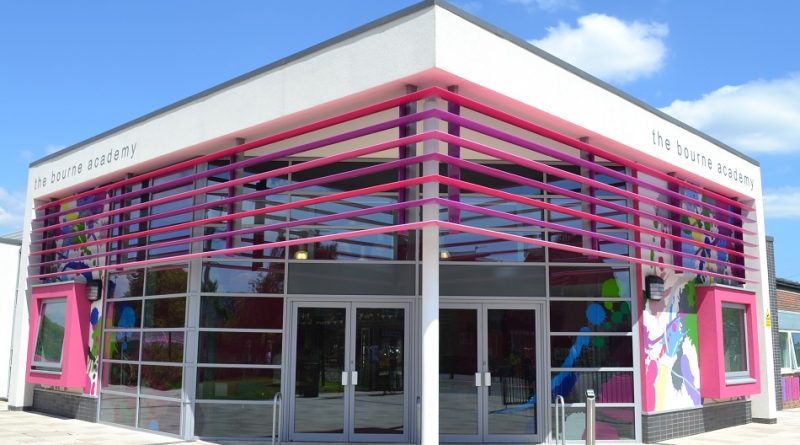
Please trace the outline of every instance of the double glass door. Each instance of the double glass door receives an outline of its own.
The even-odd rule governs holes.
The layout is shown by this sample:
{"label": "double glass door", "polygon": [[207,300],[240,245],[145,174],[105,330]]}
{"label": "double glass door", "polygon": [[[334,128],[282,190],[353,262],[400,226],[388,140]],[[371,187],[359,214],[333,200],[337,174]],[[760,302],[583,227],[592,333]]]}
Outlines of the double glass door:
{"label": "double glass door", "polygon": [[289,439],[301,441],[366,441],[383,442],[387,441],[408,442],[407,352],[408,338],[408,304],[350,303],[322,303],[298,302],[293,305],[293,350],[295,354],[291,370],[293,379],[290,397]]}
{"label": "double glass door", "polygon": [[538,378],[538,373],[543,371],[540,328],[542,324],[536,305],[511,305],[491,304],[443,305],[440,310],[440,432],[443,442],[540,442],[542,435],[543,404],[541,403],[543,378]]}

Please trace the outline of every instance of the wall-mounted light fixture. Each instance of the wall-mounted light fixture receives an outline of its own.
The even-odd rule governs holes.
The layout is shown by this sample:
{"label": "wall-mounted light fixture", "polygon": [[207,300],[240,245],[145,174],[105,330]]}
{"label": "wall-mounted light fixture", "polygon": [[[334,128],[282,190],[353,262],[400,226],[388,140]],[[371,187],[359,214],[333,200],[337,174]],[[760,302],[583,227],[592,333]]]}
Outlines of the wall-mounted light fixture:
{"label": "wall-mounted light fixture", "polygon": [[92,301],[96,301],[100,300],[102,293],[102,281],[98,279],[89,280],[86,284],[86,296],[88,300]]}
{"label": "wall-mounted light fixture", "polygon": [[307,260],[308,258],[308,251],[306,250],[299,250],[294,253],[294,259],[299,260]]}
{"label": "wall-mounted light fixture", "polygon": [[664,280],[659,277],[654,275],[646,276],[645,283],[645,289],[647,292],[650,299],[655,300],[661,300],[664,296]]}
{"label": "wall-mounted light fixture", "polygon": [[445,250],[441,250],[440,253],[440,260],[448,260],[450,259],[450,255],[449,251]]}

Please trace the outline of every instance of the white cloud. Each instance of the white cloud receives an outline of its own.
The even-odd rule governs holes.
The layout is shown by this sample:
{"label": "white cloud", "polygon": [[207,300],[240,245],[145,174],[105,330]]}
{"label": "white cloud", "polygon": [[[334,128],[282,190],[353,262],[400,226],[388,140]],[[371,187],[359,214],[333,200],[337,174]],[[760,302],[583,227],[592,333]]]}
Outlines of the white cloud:
{"label": "white cloud", "polygon": [[724,86],[695,100],[677,100],[661,110],[697,128],[698,128],[738,149],[749,152],[800,152],[800,72],[783,78],[768,80],[757,80],[734,86]]}
{"label": "white cloud", "polygon": [[21,150],[19,154],[20,158],[21,159],[26,162],[29,162],[33,160],[34,155],[32,150],[24,149],[22,150]]}
{"label": "white cloud", "polygon": [[552,12],[564,9],[576,10],[578,7],[578,0],[505,0],[510,3],[519,4],[524,6],[532,13],[538,10]]}
{"label": "white cloud", "polygon": [[794,187],[788,186],[775,189],[771,189],[765,190],[763,196],[765,208],[765,216],[768,218],[779,219],[777,218],[788,219],[800,219],[800,187]]}
{"label": "white cloud", "polygon": [[24,217],[25,198],[24,193],[20,192],[9,191],[0,186],[0,232],[10,232],[22,229]]}
{"label": "white cloud", "polygon": [[591,14],[579,18],[575,28],[561,21],[558,26],[548,28],[548,35],[541,39],[529,42],[593,75],[610,82],[621,83],[631,82],[640,78],[649,76],[657,72],[663,67],[667,52],[664,40],[669,32],[668,25],[661,23],[625,22],[615,17],[602,14]]}

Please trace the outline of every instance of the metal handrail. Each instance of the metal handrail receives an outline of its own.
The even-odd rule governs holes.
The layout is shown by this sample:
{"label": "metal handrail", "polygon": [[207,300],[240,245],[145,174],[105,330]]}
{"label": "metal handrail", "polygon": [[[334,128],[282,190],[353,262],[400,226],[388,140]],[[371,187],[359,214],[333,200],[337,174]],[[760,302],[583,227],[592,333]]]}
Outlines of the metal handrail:
{"label": "metal handrail", "polygon": [[[282,420],[282,407],[281,409],[282,396],[281,392],[277,392],[273,399],[272,427],[272,445],[279,444],[281,440],[280,436],[280,432]],[[276,413],[277,415],[277,429],[276,426]]]}
{"label": "metal handrail", "polygon": [[418,444],[421,443],[421,397],[417,395],[416,402],[416,422],[417,442]]}
{"label": "metal handrail", "polygon": [[586,422],[585,431],[585,445],[595,445],[596,437],[596,419],[595,406],[596,396],[593,389],[588,389],[585,391],[586,397],[586,414],[585,418]]}
{"label": "metal handrail", "polygon": [[[565,398],[561,395],[556,395],[555,412],[555,417],[556,415],[555,424],[556,428],[555,435],[555,442],[557,445],[560,437],[561,440],[561,445],[565,445],[565,439],[566,435],[565,426]],[[559,405],[561,406],[560,417],[559,416]]]}

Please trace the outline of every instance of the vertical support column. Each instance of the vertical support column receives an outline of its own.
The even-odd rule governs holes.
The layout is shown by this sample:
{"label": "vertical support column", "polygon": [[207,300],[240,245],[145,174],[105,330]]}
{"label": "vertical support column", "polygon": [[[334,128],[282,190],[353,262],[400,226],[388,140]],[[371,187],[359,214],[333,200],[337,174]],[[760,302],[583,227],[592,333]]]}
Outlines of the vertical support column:
{"label": "vertical support column", "polygon": [[[411,135],[416,134],[417,122],[399,126],[399,137],[403,138]],[[398,158],[402,160],[416,155],[414,146],[409,145],[399,146]],[[399,116],[402,117],[410,115],[416,112],[416,102],[412,102],[404,104],[399,107]],[[398,169],[398,181],[402,181],[408,178],[411,168],[415,169],[417,165],[407,165]],[[398,199],[401,203],[409,200],[409,188],[402,188],[398,190]],[[408,220],[407,215],[409,209],[398,211],[398,224],[405,224]],[[406,85],[406,95],[417,91],[417,87],[413,85]]]}
{"label": "vertical support column", "polygon": [[[439,443],[439,228],[435,226],[427,226],[422,229],[422,257],[421,346],[421,445],[434,445]],[[438,204],[425,204],[422,209],[422,221],[438,220]],[[422,186],[423,198],[438,197],[438,183],[427,183]],[[439,149],[439,140],[426,140],[423,144],[423,154],[436,153]],[[438,174],[438,160],[423,162],[423,175]],[[430,118],[424,121],[423,127],[425,132],[438,129],[438,119]],[[425,110],[437,108],[437,98],[426,98],[424,105]]]}
{"label": "vertical support column", "polygon": [[[448,221],[453,223],[460,224],[460,209],[451,207],[448,211]],[[448,156],[456,158],[460,158],[461,148],[458,144],[449,143],[448,146]],[[448,199],[454,201],[460,201],[460,188],[453,186],[448,186]],[[461,180],[460,167],[455,165],[448,165],[448,177],[454,179]],[[460,125],[448,121],[448,133],[455,136],[460,136]],[[453,102],[448,102],[448,112],[455,115],[460,115],[460,104]],[[448,90],[454,93],[458,94],[458,86],[448,86]]]}
{"label": "vertical support column", "polygon": [[[237,220],[231,219],[226,219],[226,232],[230,233],[238,228]],[[241,204],[239,203],[232,202],[227,205],[227,214],[230,215],[237,212]],[[228,172],[229,180],[237,179],[242,176],[243,172],[239,169],[233,169]],[[226,238],[226,248],[230,249],[236,245],[238,245],[229,234]],[[237,191],[241,189],[241,187],[233,186],[228,188],[228,196],[229,198],[237,195]],[[238,162],[241,158],[241,154],[234,154],[229,157],[230,164]],[[245,143],[245,138],[235,138],[235,145],[241,145]]]}
{"label": "vertical support column", "polygon": [[[672,241],[672,250],[678,253],[673,254],[673,264],[677,266],[683,266],[682,243],[673,239]],[[675,224],[672,224],[670,229],[672,235],[679,237],[682,236],[681,228]],[[668,182],[667,185],[669,190],[680,194],[680,187],[676,184],[672,182]],[[676,222],[681,222],[681,214],[677,212],[670,212],[670,219]],[[670,204],[676,207],[680,207],[682,202],[678,199],[670,196],[669,200]],[[675,176],[675,173],[670,173],[670,176]],[[678,271],[674,272],[679,274],[683,272]]]}

